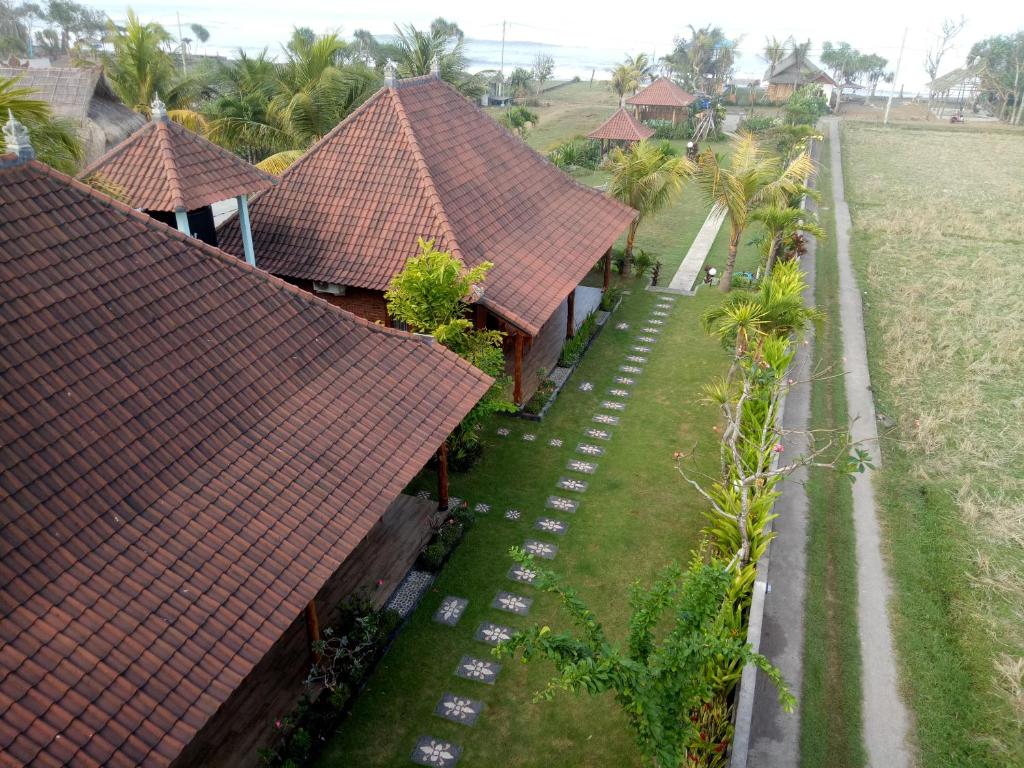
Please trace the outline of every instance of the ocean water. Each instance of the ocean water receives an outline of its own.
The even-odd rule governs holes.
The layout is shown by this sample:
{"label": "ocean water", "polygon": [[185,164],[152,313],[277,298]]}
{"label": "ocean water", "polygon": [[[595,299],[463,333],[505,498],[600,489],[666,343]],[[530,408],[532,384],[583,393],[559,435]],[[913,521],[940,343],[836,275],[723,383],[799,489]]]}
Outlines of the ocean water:
{"label": "ocean water", "polygon": [[[538,54],[549,54],[554,62],[554,80],[566,80],[577,77],[588,81],[593,73],[596,80],[609,80],[611,70],[624,60],[626,52],[616,49],[606,49],[590,46],[564,46],[525,41],[514,41],[506,40],[504,44],[504,70],[507,74],[517,67],[531,69],[535,58]],[[502,60],[502,42],[467,38],[465,42],[470,71],[500,69]]]}

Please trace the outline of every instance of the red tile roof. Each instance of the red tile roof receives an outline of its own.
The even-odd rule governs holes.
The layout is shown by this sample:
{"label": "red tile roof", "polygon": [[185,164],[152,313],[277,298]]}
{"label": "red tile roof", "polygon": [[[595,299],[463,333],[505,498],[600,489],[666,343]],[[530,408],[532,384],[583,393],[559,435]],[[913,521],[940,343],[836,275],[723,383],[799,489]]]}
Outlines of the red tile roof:
{"label": "red tile roof", "polygon": [[623,108],[619,108],[616,112],[587,136],[591,139],[596,139],[626,141],[642,141],[653,136],[655,131],[639,122],[630,112]]}
{"label": "red tile roof", "polygon": [[631,105],[652,106],[687,107],[696,100],[695,96],[685,91],[673,81],[664,77],[659,77],[640,92],[631,97],[626,99],[626,103]]}
{"label": "red tile roof", "polygon": [[133,208],[154,211],[192,210],[243,194],[253,194],[270,188],[276,180],[235,155],[167,118],[151,121],[93,163],[79,175],[83,180],[94,174],[117,185],[126,195],[124,201]]}
{"label": "red tile roof", "polygon": [[361,320],[33,162],[19,165],[11,154],[0,158],[0,301],[4,330],[0,350],[0,691],[0,765],[166,765],[173,760],[261,659],[491,383],[490,379],[448,351],[417,338]]}
{"label": "red tile roof", "polygon": [[[252,232],[259,266],[275,274],[381,290],[417,251],[417,237],[435,238],[439,247],[450,250],[470,266],[488,260],[495,264],[486,281],[483,304],[532,336],[627,227],[636,212],[594,189],[580,185],[498,125],[494,120],[434,76],[405,80],[379,92],[324,138],[282,176],[278,185],[250,202]],[[217,237],[223,248],[239,255],[243,252],[236,220],[225,223]]]}

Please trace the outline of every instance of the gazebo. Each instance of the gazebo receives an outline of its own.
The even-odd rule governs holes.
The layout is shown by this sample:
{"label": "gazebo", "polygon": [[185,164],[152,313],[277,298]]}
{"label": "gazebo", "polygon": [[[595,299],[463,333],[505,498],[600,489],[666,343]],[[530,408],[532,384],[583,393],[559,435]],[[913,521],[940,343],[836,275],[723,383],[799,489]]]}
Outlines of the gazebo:
{"label": "gazebo", "polygon": [[652,137],[655,133],[654,129],[642,124],[624,108],[619,108],[616,112],[593,131],[587,135],[587,138],[600,141],[602,154],[606,153],[612,146],[618,146],[627,149],[636,143]]}
{"label": "gazebo", "polygon": [[81,180],[100,188],[135,209],[143,211],[151,217],[214,246],[218,246],[212,208],[213,203],[235,198],[241,227],[246,261],[255,266],[248,210],[248,196],[269,189],[277,179],[252,166],[233,154],[169,119],[164,104],[157,98],[151,106],[152,120],[80,173]]}
{"label": "gazebo", "polygon": [[696,96],[684,90],[669,78],[659,77],[638,93],[626,100],[626,104],[634,107],[635,117],[639,120],[664,120],[676,125],[685,118],[689,107],[696,100]]}

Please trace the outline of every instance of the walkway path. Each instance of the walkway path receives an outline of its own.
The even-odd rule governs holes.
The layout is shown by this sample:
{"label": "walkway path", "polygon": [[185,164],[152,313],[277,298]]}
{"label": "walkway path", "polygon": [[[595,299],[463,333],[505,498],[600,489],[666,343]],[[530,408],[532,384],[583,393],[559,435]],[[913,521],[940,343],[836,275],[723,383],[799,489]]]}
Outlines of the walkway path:
{"label": "walkway path", "polygon": [[[908,713],[900,694],[888,608],[891,589],[882,553],[872,471],[857,476],[853,489],[853,509],[857,559],[858,598],[858,622],[862,663],[862,704],[865,740],[869,763],[874,768],[903,768],[911,764],[908,745],[909,721]],[[839,297],[843,347],[847,369],[844,379],[852,438],[868,450],[876,467],[881,465],[874,405],[870,382],[861,298],[849,254],[850,213],[845,198],[838,120],[829,119],[835,223],[839,278]]]}
{"label": "walkway path", "polygon": [[714,243],[725,217],[725,213],[712,211],[702,226],[673,278],[665,288],[650,288],[655,292],[672,293],[688,295],[692,295],[694,291],[694,286],[710,250]]}

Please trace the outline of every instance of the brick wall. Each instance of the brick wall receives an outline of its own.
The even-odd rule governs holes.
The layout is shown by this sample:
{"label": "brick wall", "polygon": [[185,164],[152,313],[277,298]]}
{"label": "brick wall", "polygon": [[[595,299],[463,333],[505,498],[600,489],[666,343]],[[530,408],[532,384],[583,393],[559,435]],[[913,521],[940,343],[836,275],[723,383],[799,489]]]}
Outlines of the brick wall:
{"label": "brick wall", "polygon": [[[387,314],[383,292],[360,288],[348,287],[344,296],[316,293],[318,297],[327,301],[360,317],[386,325],[390,325]],[[302,289],[312,293],[312,281],[282,278]]]}

